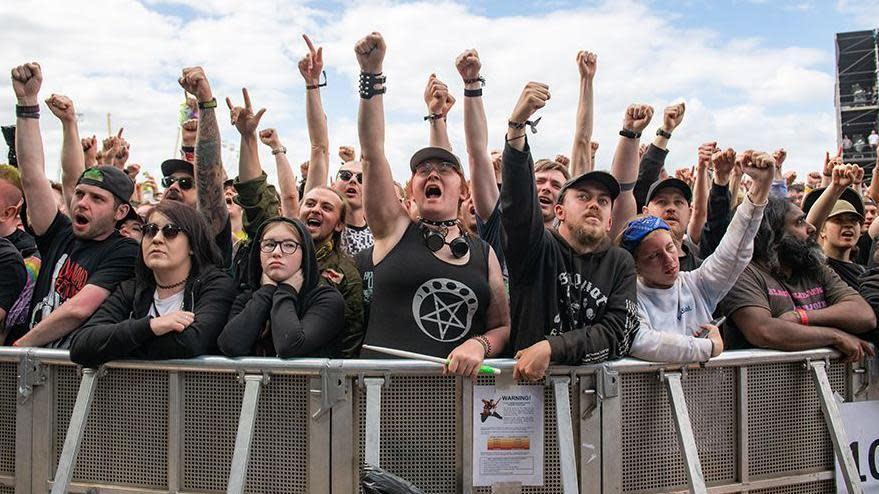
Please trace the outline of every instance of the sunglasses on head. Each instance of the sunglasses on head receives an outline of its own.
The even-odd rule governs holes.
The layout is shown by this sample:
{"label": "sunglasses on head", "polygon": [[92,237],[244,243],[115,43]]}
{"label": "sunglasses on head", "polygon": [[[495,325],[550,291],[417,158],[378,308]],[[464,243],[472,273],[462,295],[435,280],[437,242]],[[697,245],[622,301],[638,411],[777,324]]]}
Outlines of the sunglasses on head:
{"label": "sunglasses on head", "polygon": [[142,233],[145,239],[155,237],[161,229],[164,238],[170,240],[175,238],[183,231],[181,227],[171,223],[169,223],[161,227],[154,223],[149,223],[142,226]]}
{"label": "sunglasses on head", "polygon": [[356,177],[357,182],[361,184],[363,183],[363,173],[355,173],[348,170],[340,170],[338,174],[339,179],[343,181],[350,181],[352,177]]}
{"label": "sunglasses on head", "polygon": [[174,183],[178,183],[179,187],[183,190],[188,190],[192,189],[194,185],[193,178],[189,177],[177,177],[170,176],[162,178],[162,185],[167,188],[171,187]]}

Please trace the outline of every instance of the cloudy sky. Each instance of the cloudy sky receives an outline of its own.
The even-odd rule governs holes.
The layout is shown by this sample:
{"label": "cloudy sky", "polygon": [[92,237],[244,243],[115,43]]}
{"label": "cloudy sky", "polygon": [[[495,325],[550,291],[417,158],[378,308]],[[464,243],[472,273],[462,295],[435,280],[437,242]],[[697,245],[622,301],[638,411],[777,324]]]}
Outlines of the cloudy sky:
{"label": "cloudy sky", "polygon": [[[319,2],[268,0],[92,0],[84,1],[24,1],[0,3],[0,68],[4,71],[26,61],[40,61],[44,72],[43,99],[56,92],[71,97],[81,118],[80,134],[106,137],[108,112],[115,130],[124,126],[134,161],[155,174],[161,161],[173,154],[182,93],[176,81],[182,67],[202,64],[221,105],[224,163],[230,176],[236,175],[238,135],[226,118],[225,95],[240,103],[240,87],[247,86],[256,107],[268,108],[261,126],[278,128],[294,165],[308,158],[304,110],[304,85],[295,63],[307,51],[300,34],[308,33],[323,50],[330,85],[323,91],[332,147],[356,143],[357,66],[352,47],[359,36],[380,30],[389,45],[384,67],[389,87],[385,102],[388,114],[387,149],[397,179],[406,179],[411,152],[426,144],[428,132],[422,93],[429,73],[435,72],[460,100],[449,117],[453,147],[463,155],[462,83],[453,65],[457,53],[475,47],[482,57],[491,144],[501,148],[508,115],[527,81],[547,82],[552,95],[537,134],[529,138],[537,158],[570,153],[578,83],[575,55],[580,48],[597,52],[595,140],[599,141],[598,168],[608,168],[625,107],[632,102],[652,104],[660,116],[662,107],[682,100],[687,103],[686,118],[670,143],[669,167],[691,166],[699,143],[712,140],[738,150],[787,148],[789,166],[802,174],[821,165],[824,151],[836,148],[834,107],[834,33],[879,27],[879,0],[799,1],[775,0],[598,1],[346,2]],[[59,122],[45,109],[42,120],[49,177],[57,177],[61,135]],[[3,124],[14,122],[14,97],[8,75],[0,79],[0,107],[5,108]],[[274,162],[267,147],[261,150],[263,167],[274,176]],[[651,136],[662,119],[656,117],[644,136]]]}

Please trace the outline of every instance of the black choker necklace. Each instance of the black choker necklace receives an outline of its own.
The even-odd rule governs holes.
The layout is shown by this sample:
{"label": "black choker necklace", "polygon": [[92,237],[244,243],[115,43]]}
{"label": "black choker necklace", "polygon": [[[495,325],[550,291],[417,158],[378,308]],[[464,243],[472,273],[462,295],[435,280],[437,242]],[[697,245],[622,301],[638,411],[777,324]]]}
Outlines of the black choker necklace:
{"label": "black choker necklace", "polygon": [[435,221],[426,219],[420,216],[417,220],[425,224],[436,227],[443,227],[448,228],[453,226],[457,226],[459,220],[455,219],[440,221]]}
{"label": "black choker necklace", "polygon": [[182,285],[188,281],[188,278],[185,279],[177,283],[165,286],[162,285],[157,282],[156,281],[156,285],[159,289],[163,289],[165,290],[174,288],[178,287]]}

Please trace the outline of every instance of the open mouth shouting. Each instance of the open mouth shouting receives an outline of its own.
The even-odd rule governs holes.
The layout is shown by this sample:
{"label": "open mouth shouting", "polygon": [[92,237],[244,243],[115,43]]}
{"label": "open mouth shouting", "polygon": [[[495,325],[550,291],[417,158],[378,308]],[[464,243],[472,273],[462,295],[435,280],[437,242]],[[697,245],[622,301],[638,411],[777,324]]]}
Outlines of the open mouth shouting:
{"label": "open mouth shouting", "polygon": [[425,198],[428,199],[434,199],[434,198],[438,199],[442,197],[442,189],[438,185],[434,184],[428,184],[425,189]]}
{"label": "open mouth shouting", "polygon": [[318,214],[313,214],[308,216],[305,222],[307,228],[312,235],[315,235],[320,229],[322,225],[322,219]]}
{"label": "open mouth shouting", "polygon": [[345,194],[348,199],[357,197],[358,193],[358,192],[357,188],[353,186],[350,186],[345,189]]}
{"label": "open mouth shouting", "polygon": [[90,219],[85,215],[81,213],[75,213],[73,216],[73,225],[76,229],[81,231],[87,229],[90,223]]}

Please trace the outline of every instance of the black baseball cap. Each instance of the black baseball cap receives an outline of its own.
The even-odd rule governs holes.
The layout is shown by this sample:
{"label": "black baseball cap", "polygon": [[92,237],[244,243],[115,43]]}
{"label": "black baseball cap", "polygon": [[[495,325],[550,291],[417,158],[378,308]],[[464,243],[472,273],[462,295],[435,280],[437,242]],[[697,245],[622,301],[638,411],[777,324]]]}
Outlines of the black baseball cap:
{"label": "black baseball cap", "polygon": [[[865,210],[864,201],[858,193],[850,187],[846,187],[843,191],[839,199],[840,200],[845,201],[851,204],[859,215],[863,217],[865,216]],[[828,187],[820,187],[809,192],[809,194],[804,197],[803,202],[802,209],[804,213],[808,213],[818,199],[827,188]]]}
{"label": "black baseball cap", "polygon": [[557,203],[561,203],[566,191],[570,188],[581,183],[590,182],[597,183],[607,190],[613,202],[620,194],[620,186],[617,180],[609,173],[602,171],[590,171],[568,180],[562,187],[559,193]]}
{"label": "black baseball cap", "polygon": [[164,177],[170,176],[176,172],[184,172],[194,177],[194,168],[193,164],[185,160],[177,159],[167,159],[161,165],[161,170]]}
{"label": "black baseball cap", "polygon": [[136,211],[132,205],[129,209],[125,217],[116,223],[116,228],[119,229],[126,221],[133,220],[138,221],[142,224],[146,223],[145,222],[144,218],[139,215]]}
{"label": "black baseball cap", "polygon": [[688,204],[692,202],[692,190],[687,183],[679,179],[672,177],[671,177],[654,182],[650,187],[647,195],[646,202],[650,203],[656,194],[661,190],[667,188],[673,188],[678,190],[681,192]]}
{"label": "black baseball cap", "polygon": [[77,185],[84,184],[98,187],[110,192],[125,204],[129,204],[129,201],[134,191],[134,184],[130,177],[123,171],[115,167],[105,165],[86,169],[81,175],[77,181]]}
{"label": "black baseball cap", "polygon": [[459,172],[463,173],[462,167],[457,156],[456,156],[448,150],[440,147],[425,147],[416,152],[412,157],[410,161],[410,168],[413,173],[419,164],[427,160],[434,159],[451,163],[457,168]]}

